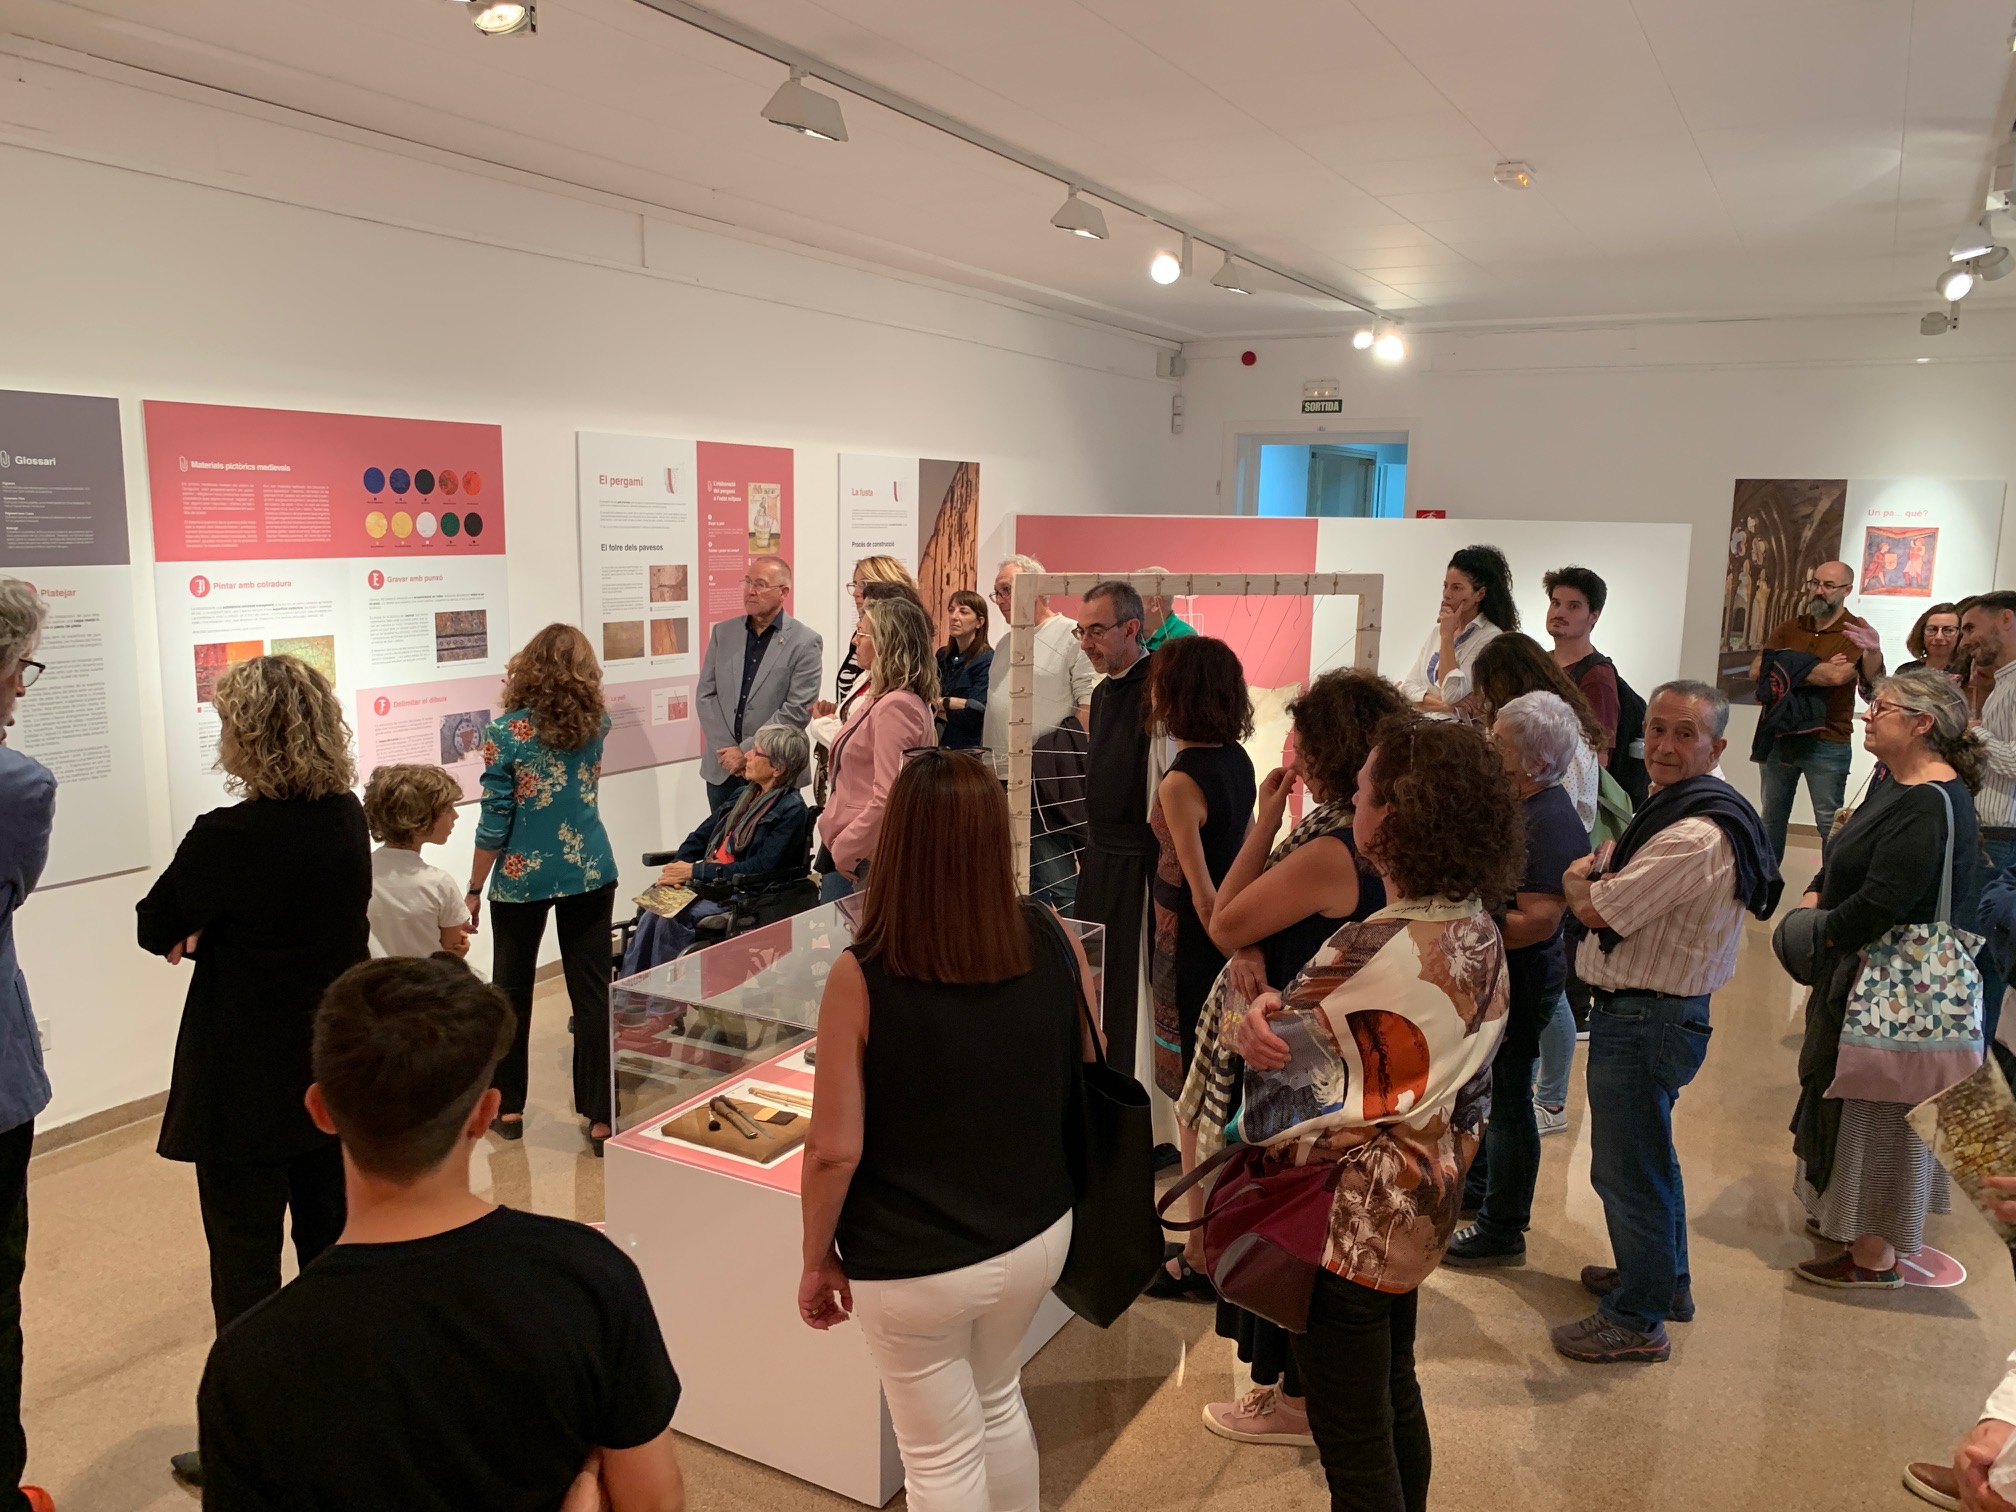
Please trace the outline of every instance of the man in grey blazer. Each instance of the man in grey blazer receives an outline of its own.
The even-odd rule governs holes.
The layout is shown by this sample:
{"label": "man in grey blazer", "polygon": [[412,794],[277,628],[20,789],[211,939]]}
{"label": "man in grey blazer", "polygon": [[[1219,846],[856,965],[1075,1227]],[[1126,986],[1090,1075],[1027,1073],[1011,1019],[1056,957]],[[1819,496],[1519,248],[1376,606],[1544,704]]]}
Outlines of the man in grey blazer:
{"label": "man in grey blazer", "polygon": [[25,1493],[20,1487],[28,1448],[20,1421],[23,1360],[20,1301],[28,1235],[26,1180],[36,1117],[50,1101],[51,1090],[43,1065],[39,1033],[16,957],[13,915],[33,890],[48,858],[57,782],[46,766],[5,744],[6,727],[13,722],[15,704],[43,670],[33,659],[46,611],[37,591],[22,579],[0,576],[0,1507],[22,1503]]}
{"label": "man in grey blazer", "polygon": [[820,634],[782,611],[793,582],[790,565],[779,556],[752,557],[743,583],[745,616],[713,625],[698,684],[698,715],[703,736],[702,769],[712,811],[719,811],[742,786],[745,757],[759,728],[773,722],[805,728],[809,705],[818,694],[824,646]]}

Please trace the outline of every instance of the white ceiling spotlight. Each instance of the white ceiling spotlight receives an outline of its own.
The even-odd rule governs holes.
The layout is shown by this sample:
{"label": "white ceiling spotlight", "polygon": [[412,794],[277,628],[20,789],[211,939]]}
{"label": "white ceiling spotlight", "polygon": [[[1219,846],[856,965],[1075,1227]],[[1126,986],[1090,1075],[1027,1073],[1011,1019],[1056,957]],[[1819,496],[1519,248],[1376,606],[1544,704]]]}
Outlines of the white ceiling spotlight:
{"label": "white ceiling spotlight", "polygon": [[469,11],[470,19],[478,30],[488,36],[505,36],[523,32],[536,33],[536,0],[475,0]]}
{"label": "white ceiling spotlight", "polygon": [[1950,303],[1956,303],[1967,296],[1972,290],[1976,281],[1976,276],[1971,266],[1961,264],[1942,273],[1935,282],[1935,293]]}
{"label": "white ceiling spotlight", "polygon": [[849,140],[839,101],[805,86],[806,69],[792,66],[788,78],[773,95],[761,112],[763,118],[796,133],[818,139],[844,142]]}
{"label": "white ceiling spotlight", "polygon": [[1375,332],[1370,327],[1361,327],[1353,333],[1351,340],[1353,346],[1356,350],[1363,351],[1372,347],[1375,340]]}
{"label": "white ceiling spotlight", "polygon": [[1958,263],[1986,255],[1995,249],[1996,243],[1993,236],[1987,229],[1984,216],[1983,221],[1966,229],[1956,238],[1949,251],[1949,260]]}
{"label": "white ceiling spotlight", "polygon": [[1214,286],[1240,295],[1250,295],[1253,291],[1252,285],[1254,281],[1252,269],[1240,263],[1228,252],[1220,269],[1213,277],[1211,281]]}
{"label": "white ceiling spotlight", "polygon": [[1514,160],[1501,162],[1495,165],[1493,176],[1495,184],[1510,189],[1521,190],[1531,187],[1534,181],[1534,173],[1531,165],[1523,161]]}
{"label": "white ceiling spotlight", "polygon": [[1372,344],[1372,355],[1381,362],[1394,364],[1404,360],[1407,351],[1405,343],[1397,328],[1388,325]]}
{"label": "white ceiling spotlight", "polygon": [[1974,261],[1974,270],[1981,281],[1996,281],[2008,275],[2016,266],[2016,257],[2007,246],[1997,246],[1992,252]]}
{"label": "white ceiling spotlight", "polygon": [[1151,279],[1156,283],[1162,285],[1172,284],[1182,276],[1183,268],[1180,260],[1176,255],[1164,251],[1156,254],[1151,261],[1149,271]]}
{"label": "white ceiling spotlight", "polygon": [[1921,319],[1920,326],[1921,336],[1936,336],[1941,335],[1957,327],[1958,321],[1957,312],[1951,313],[1935,311],[1926,313]]}
{"label": "white ceiling spotlight", "polygon": [[1079,198],[1079,188],[1074,185],[1069,188],[1066,199],[1051,219],[1052,225],[1078,236],[1090,239],[1107,239],[1108,231],[1104,216],[1097,206]]}

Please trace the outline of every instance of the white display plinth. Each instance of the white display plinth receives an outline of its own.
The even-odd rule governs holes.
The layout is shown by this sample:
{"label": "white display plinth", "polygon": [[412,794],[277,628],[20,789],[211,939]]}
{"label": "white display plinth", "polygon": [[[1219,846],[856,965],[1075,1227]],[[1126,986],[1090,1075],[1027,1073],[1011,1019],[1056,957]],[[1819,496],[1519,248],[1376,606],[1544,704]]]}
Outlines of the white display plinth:
{"label": "white display plinth", "polygon": [[[682,1388],[675,1430],[875,1507],[885,1505],[903,1484],[901,1463],[878,1376],[856,1322],[817,1332],[800,1321],[795,1304],[801,1269],[800,1177],[803,1145],[764,1166],[720,1151],[740,1148],[683,1122],[679,1129],[714,1148],[665,1134],[668,1122],[756,1080],[785,1106],[808,1107],[815,1079],[804,1063],[827,970],[852,939],[844,913],[827,904],[629,978],[612,987],[612,1074],[617,1133],[605,1145],[606,1232],[640,1267]],[[1044,1300],[1023,1343],[1024,1362],[1059,1332],[1071,1314],[1052,1295]],[[1103,930],[1067,920],[1084,945],[1098,983]]]}

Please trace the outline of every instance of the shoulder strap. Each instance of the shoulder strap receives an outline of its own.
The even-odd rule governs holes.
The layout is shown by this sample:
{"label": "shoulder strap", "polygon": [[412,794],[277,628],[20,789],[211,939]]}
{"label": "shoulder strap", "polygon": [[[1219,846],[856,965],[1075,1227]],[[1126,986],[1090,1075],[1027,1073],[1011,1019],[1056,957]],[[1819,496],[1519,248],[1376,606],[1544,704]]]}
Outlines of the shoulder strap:
{"label": "shoulder strap", "polygon": [[1944,864],[1941,872],[1937,922],[1945,924],[1950,922],[1952,898],[1952,876],[1954,857],[1955,824],[1951,798],[1943,783],[1934,781],[1933,785],[1939,793],[1946,816],[1946,838]]}
{"label": "shoulder strap", "polygon": [[1046,905],[1032,899],[1024,899],[1025,905],[1040,911],[1042,927],[1047,937],[1061,953],[1066,972],[1072,984],[1073,993],[1082,1027],[1091,1029],[1090,1041],[1096,1046],[1099,1042],[1075,952],[1061,919]]}

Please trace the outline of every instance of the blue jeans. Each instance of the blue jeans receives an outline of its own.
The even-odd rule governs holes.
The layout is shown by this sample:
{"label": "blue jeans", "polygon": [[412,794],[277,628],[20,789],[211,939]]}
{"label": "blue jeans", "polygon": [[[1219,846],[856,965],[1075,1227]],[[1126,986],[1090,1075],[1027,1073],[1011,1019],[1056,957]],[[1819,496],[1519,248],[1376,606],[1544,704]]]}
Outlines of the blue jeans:
{"label": "blue jeans", "polygon": [[1852,754],[1850,744],[1825,740],[1814,734],[1779,738],[1761,769],[1763,822],[1777,858],[1782,864],[1786,846],[1788,825],[1801,775],[1805,778],[1823,848],[1829,836],[1835,813],[1843,803]]}
{"label": "blue jeans", "polygon": [[710,814],[718,813],[731,802],[745,784],[746,778],[730,775],[721,783],[705,783],[708,795]]}
{"label": "blue jeans", "polygon": [[1541,1033],[1537,1080],[1531,1094],[1534,1102],[1551,1110],[1565,1106],[1575,1046],[1577,1042],[1573,1011],[1564,990],[1558,999]]}
{"label": "blue jeans", "polygon": [[1031,896],[1064,914],[1069,914],[1075,902],[1078,878],[1076,852],[1080,831],[1065,830],[1056,832],[1032,832],[1030,841],[1031,857]]}
{"label": "blue jeans", "polygon": [[820,874],[819,901],[823,903],[836,901],[851,895],[857,890],[858,884],[836,869]]}
{"label": "blue jeans", "polygon": [[1599,1310],[1609,1321],[1651,1334],[1669,1314],[1676,1287],[1690,1284],[1684,1191],[1681,1171],[1672,1140],[1672,1110],[1680,1092],[1698,1073],[1710,1039],[1709,996],[1676,997],[1627,992],[1597,993],[1592,1004],[1587,1080],[1591,1135],[1591,1182],[1602,1204],[1620,1282],[1617,1288],[1599,1301]]}
{"label": "blue jeans", "polygon": [[[2007,980],[1996,965],[1985,944],[1976,957],[1983,981],[1983,1028],[1985,1045],[1994,1045]],[[1982,842],[1989,864],[1983,881],[2000,873],[2016,858],[2016,842],[2001,840],[1987,840]]]}

